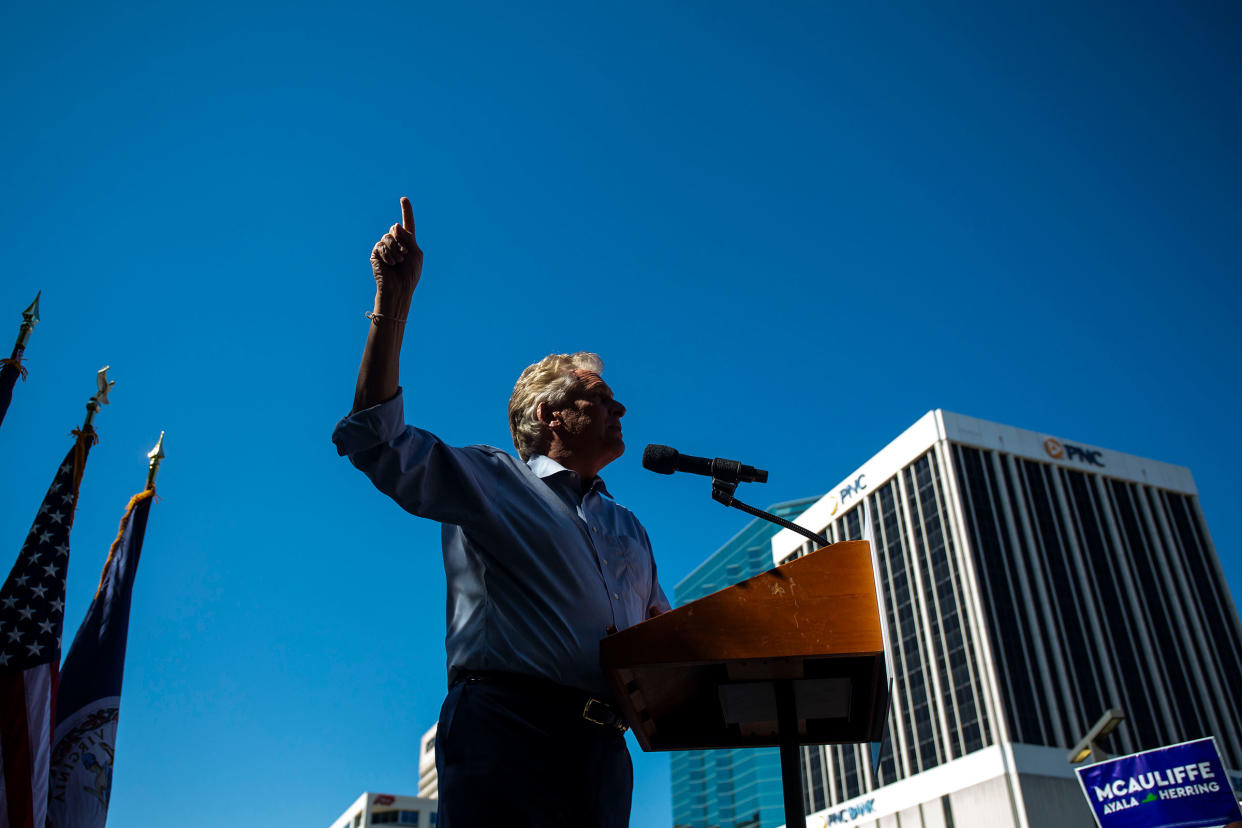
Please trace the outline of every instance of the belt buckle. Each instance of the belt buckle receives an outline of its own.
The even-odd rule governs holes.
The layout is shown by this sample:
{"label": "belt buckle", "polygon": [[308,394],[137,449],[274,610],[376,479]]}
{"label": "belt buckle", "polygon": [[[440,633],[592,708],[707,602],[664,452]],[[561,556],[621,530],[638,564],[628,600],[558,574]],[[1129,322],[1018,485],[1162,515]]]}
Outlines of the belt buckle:
{"label": "belt buckle", "polygon": [[[623,733],[627,728],[626,724],[615,721],[618,717],[610,710],[606,704],[594,698],[588,698],[584,706],[582,713],[582,718],[592,723],[602,726],[614,728]],[[596,718],[591,714],[592,705],[596,705],[604,711],[604,715],[610,715],[613,721]]]}

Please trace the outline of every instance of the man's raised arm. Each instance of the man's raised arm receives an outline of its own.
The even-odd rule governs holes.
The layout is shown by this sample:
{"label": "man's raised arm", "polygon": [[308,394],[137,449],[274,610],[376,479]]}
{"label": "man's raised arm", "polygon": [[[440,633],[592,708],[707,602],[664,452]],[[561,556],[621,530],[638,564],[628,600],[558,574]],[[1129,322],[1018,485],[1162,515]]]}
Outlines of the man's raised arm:
{"label": "man's raised arm", "polygon": [[416,243],[412,205],[407,197],[400,199],[402,224],[395,224],[374,246],[370,259],[376,286],[374,309],[370,315],[371,323],[358,374],[353,411],[360,411],[391,399],[397,392],[399,385],[399,360],[404,331],[413,295],[421,276],[423,253]]}

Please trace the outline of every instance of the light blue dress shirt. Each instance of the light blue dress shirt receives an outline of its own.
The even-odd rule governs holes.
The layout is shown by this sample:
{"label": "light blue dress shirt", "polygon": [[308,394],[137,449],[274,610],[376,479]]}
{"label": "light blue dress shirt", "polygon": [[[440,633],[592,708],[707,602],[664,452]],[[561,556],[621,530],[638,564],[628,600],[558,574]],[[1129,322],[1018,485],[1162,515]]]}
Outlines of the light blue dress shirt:
{"label": "light blue dress shirt", "polygon": [[450,684],[459,670],[499,670],[538,676],[609,699],[613,698],[598,661],[599,642],[610,625],[622,630],[645,619],[650,605],[666,611],[670,605],[659,584],[648,535],[634,514],[614,501],[599,477],[583,495],[578,474],[541,454],[524,463],[504,451],[488,446],[451,447],[429,432],[405,425],[400,391],[393,399],[347,416],[338,423],[332,436],[339,452],[370,477],[375,486],[412,514],[441,522],[447,589],[447,664]]}

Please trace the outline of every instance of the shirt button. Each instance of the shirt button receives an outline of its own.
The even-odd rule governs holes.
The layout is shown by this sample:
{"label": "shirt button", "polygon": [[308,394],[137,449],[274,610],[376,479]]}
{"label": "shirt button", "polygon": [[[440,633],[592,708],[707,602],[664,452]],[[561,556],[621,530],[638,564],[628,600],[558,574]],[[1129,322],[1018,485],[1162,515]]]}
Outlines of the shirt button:
{"label": "shirt button", "polygon": [[614,600],[619,600],[619,593],[614,592],[613,595]]}
{"label": "shirt button", "polygon": [[597,526],[593,526],[592,528],[592,532],[598,533],[598,531],[599,531]]}
{"label": "shirt button", "polygon": [[601,561],[603,565],[606,566],[608,565],[608,561],[605,559]]}

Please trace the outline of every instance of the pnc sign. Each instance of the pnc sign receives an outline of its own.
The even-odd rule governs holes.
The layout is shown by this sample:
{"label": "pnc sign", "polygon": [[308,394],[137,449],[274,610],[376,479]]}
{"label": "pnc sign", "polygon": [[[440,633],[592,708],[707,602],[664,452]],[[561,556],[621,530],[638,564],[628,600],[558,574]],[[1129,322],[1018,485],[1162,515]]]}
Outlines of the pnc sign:
{"label": "pnc sign", "polygon": [[860,474],[851,481],[847,481],[837,492],[831,492],[827,495],[829,506],[829,517],[835,517],[841,507],[854,496],[866,489],[865,474]]}
{"label": "pnc sign", "polygon": [[865,474],[859,474],[852,482],[848,482],[840,489],[839,494],[840,502],[843,504],[853,496],[861,493],[866,487],[865,478]]}
{"label": "pnc sign", "polygon": [[393,795],[383,794],[377,794],[374,799],[374,805],[388,806],[393,805],[395,801],[395,797]]}
{"label": "pnc sign", "polygon": [[1100,450],[1090,449],[1059,441],[1054,438],[1047,438],[1044,442],[1044,447],[1047,454],[1054,459],[1078,462],[1098,467],[1106,467],[1102,459],[1103,454]]}
{"label": "pnc sign", "polygon": [[875,810],[875,799],[872,798],[858,804],[852,805],[827,814],[824,820],[825,827],[832,825],[845,825],[855,821],[865,816],[873,814]]}

